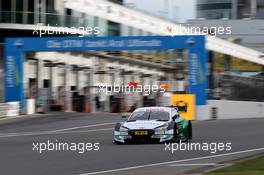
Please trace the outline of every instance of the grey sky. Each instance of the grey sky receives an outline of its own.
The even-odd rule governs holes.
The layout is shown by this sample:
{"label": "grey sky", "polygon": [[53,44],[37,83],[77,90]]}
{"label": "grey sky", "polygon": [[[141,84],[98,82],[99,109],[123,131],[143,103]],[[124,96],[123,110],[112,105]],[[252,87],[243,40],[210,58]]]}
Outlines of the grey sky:
{"label": "grey sky", "polygon": [[124,2],[130,6],[137,6],[135,7],[149,12],[161,16],[174,20],[181,22],[183,22],[189,19],[194,19],[195,17],[195,4],[196,0],[124,0]]}

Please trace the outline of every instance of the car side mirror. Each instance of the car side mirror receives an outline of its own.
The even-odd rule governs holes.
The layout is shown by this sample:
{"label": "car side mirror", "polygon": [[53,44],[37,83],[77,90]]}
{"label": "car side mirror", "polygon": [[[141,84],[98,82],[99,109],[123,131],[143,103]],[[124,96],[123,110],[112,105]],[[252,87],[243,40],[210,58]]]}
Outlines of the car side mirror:
{"label": "car side mirror", "polygon": [[177,114],[173,116],[172,119],[174,122],[179,116],[179,114]]}

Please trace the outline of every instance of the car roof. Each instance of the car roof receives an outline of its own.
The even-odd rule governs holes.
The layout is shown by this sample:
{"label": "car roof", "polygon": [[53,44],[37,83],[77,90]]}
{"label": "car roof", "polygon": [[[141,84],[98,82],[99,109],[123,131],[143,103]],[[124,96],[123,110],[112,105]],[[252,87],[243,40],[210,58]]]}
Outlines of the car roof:
{"label": "car roof", "polygon": [[135,111],[139,111],[154,110],[158,110],[165,111],[170,113],[174,108],[170,107],[163,107],[157,106],[153,106],[151,107],[141,107],[136,109]]}

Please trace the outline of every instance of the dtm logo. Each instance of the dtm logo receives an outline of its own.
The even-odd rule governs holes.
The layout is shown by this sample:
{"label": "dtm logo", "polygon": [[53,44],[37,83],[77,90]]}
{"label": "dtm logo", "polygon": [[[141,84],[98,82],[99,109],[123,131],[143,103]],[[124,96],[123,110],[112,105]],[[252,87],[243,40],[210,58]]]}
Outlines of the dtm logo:
{"label": "dtm logo", "polygon": [[195,95],[191,94],[173,94],[172,96],[172,100],[171,102],[173,106],[177,107],[179,112],[184,119],[189,120],[194,120],[195,114]]}
{"label": "dtm logo", "polygon": [[179,112],[187,112],[188,108],[188,103],[182,100],[178,100],[180,101],[176,101],[176,107],[177,107]]}
{"label": "dtm logo", "polygon": [[19,72],[17,64],[16,62],[16,58],[12,56],[7,56],[5,64],[6,68],[5,70],[6,80],[6,86],[9,87],[15,87],[19,85],[21,81],[20,74],[20,70]]}

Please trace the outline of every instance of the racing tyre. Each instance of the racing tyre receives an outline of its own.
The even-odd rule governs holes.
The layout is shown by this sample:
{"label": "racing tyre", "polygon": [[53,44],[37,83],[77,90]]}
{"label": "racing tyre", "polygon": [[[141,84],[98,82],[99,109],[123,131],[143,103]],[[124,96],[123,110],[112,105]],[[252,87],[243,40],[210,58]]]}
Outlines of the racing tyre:
{"label": "racing tyre", "polygon": [[189,122],[188,126],[187,130],[188,128],[186,136],[187,141],[191,141],[192,139],[192,125],[190,121]]}
{"label": "racing tyre", "polygon": [[178,142],[179,140],[177,126],[177,124],[175,124],[174,129],[174,135],[172,141],[173,142]]}

